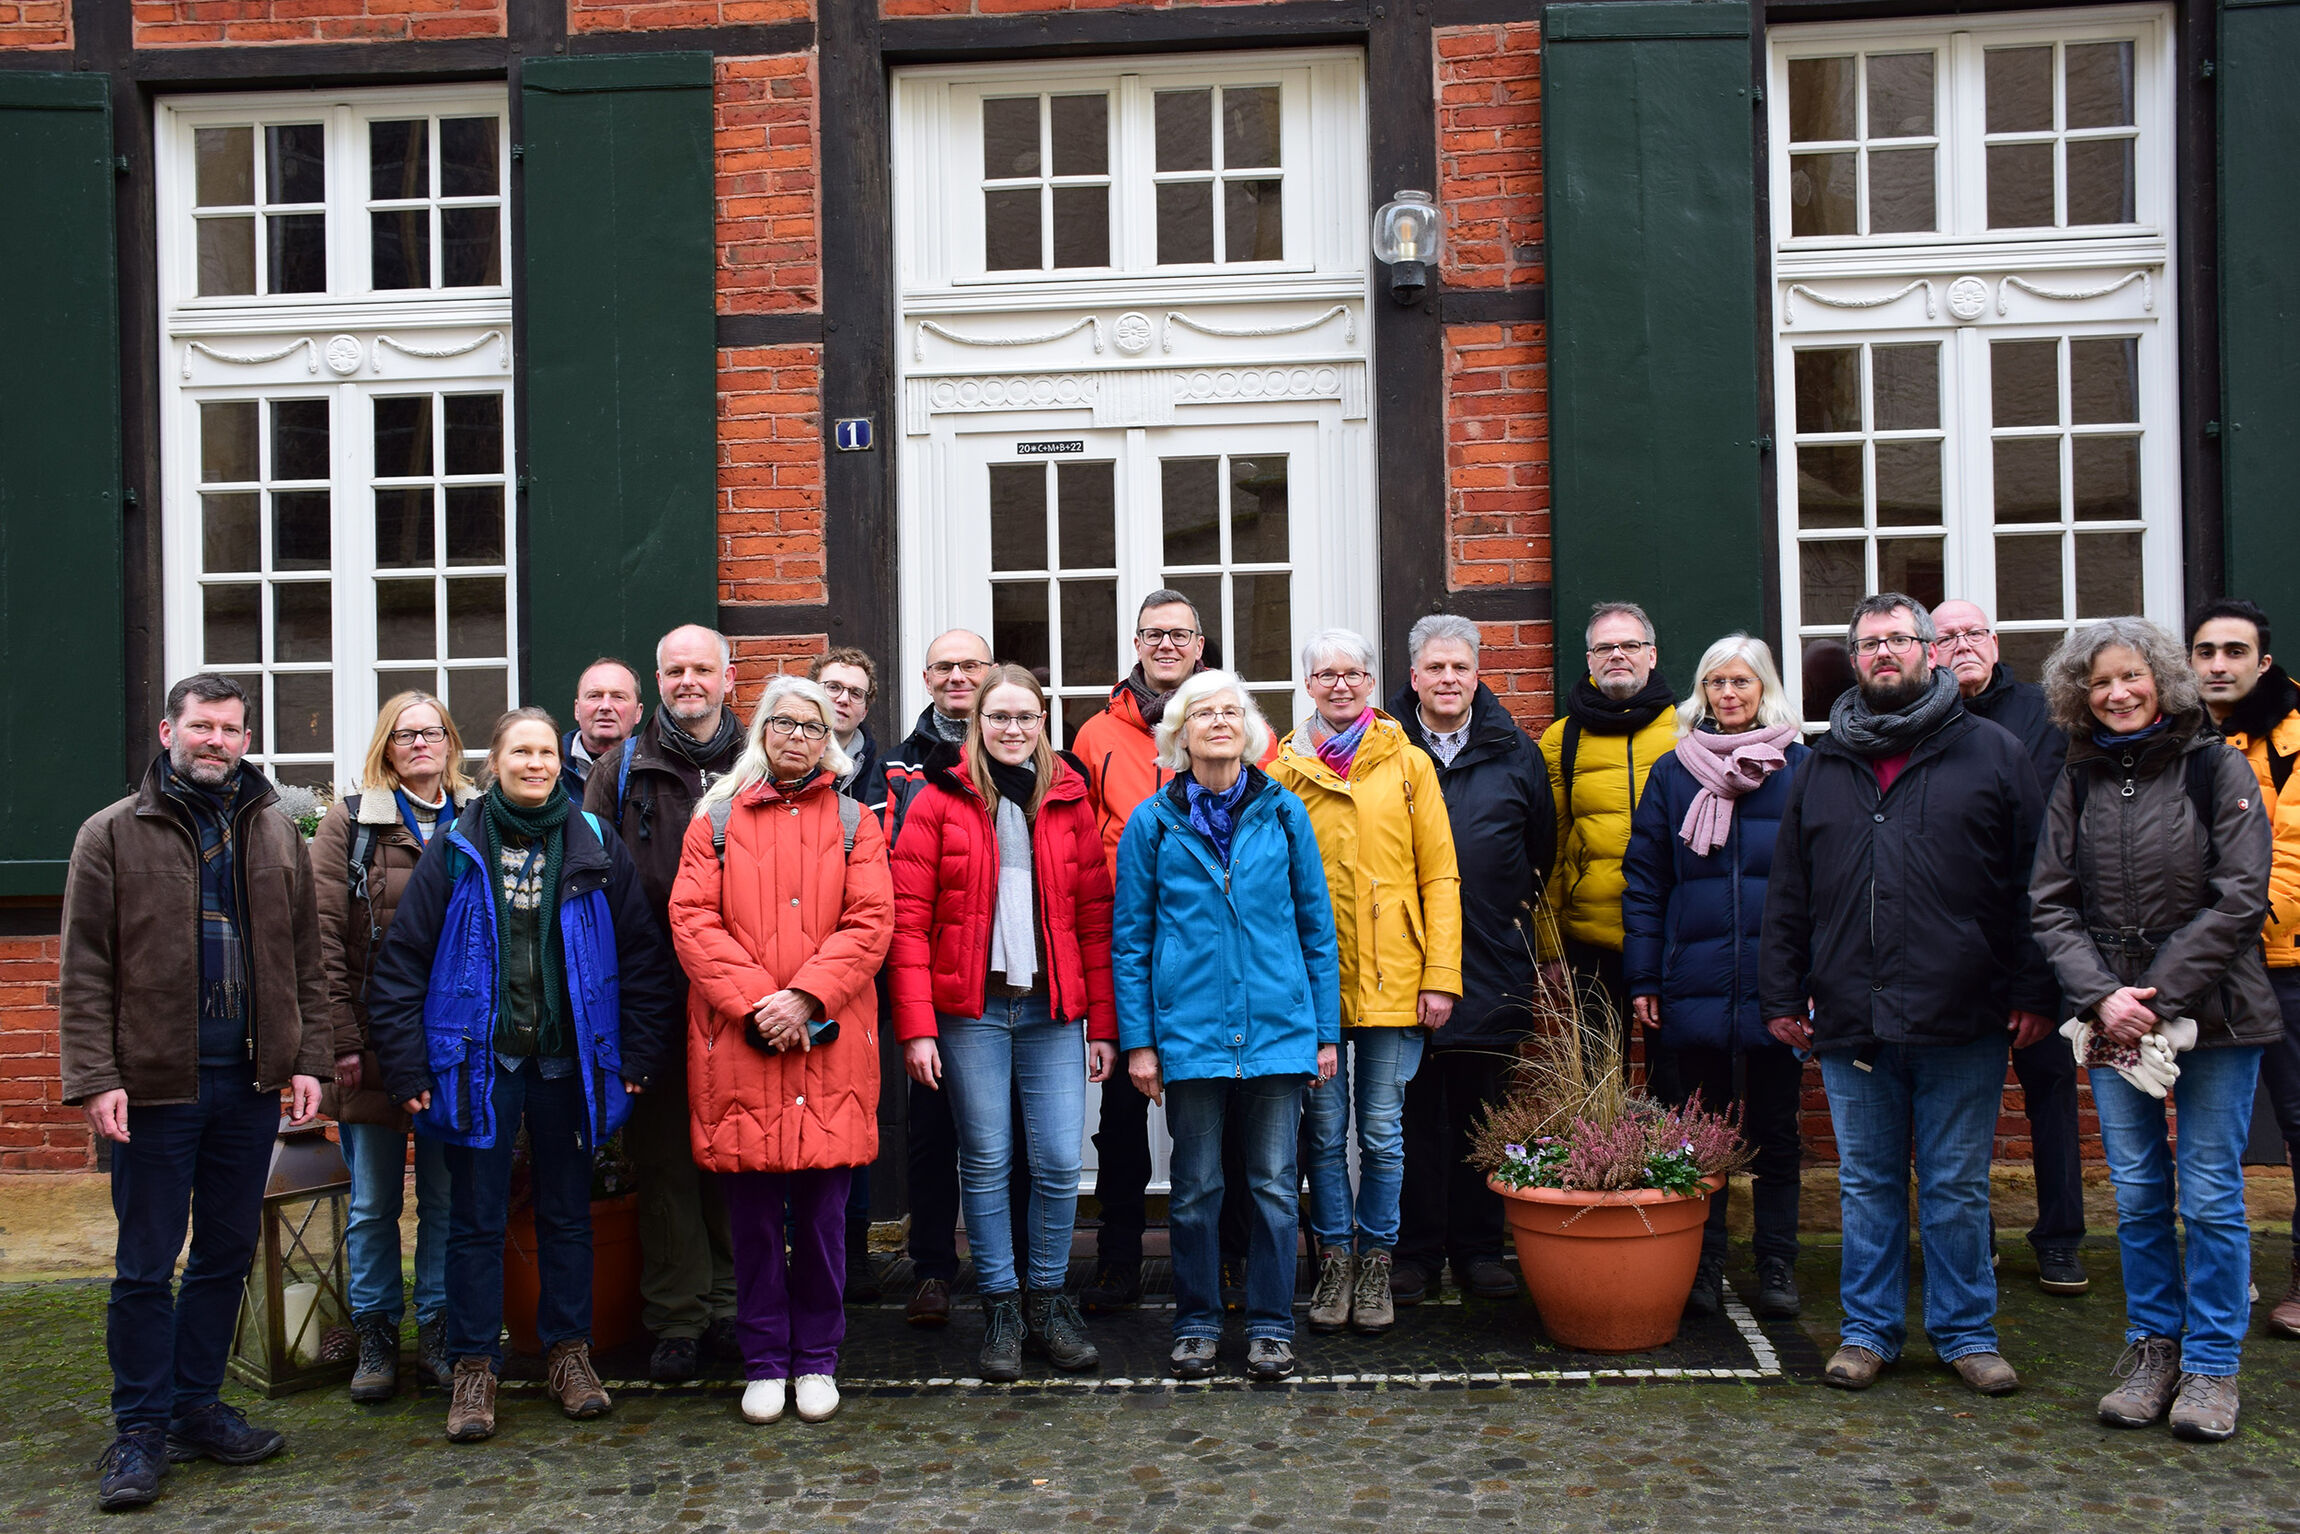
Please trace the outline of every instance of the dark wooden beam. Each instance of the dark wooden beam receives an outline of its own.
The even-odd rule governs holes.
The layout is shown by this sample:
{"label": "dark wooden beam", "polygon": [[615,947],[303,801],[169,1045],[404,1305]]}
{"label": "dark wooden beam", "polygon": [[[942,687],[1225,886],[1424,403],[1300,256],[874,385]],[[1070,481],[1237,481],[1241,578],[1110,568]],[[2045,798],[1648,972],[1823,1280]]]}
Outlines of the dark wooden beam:
{"label": "dark wooden beam", "polygon": [[1497,324],[1540,323],[1546,320],[1546,288],[1541,284],[1498,289],[1444,289],[1437,300],[1443,320],[1449,324]]}
{"label": "dark wooden beam", "polygon": [[831,603],[809,604],[721,604],[717,610],[717,627],[721,633],[730,637],[773,637],[830,633],[832,629]]}
{"label": "dark wooden beam", "polygon": [[511,43],[503,38],[246,46],[200,46],[134,50],[124,62],[129,76],[156,87],[175,89],[212,85],[321,86],[343,83],[373,84],[381,80],[447,80],[501,76],[511,56]]}
{"label": "dark wooden beam", "polygon": [[721,348],[752,347],[794,344],[820,343],[825,337],[824,316],[819,312],[786,311],[767,313],[719,314],[716,323],[716,344]]}
{"label": "dark wooden beam", "polygon": [[1442,610],[1480,621],[1547,622],[1553,618],[1553,588],[1546,584],[1467,588],[1450,593],[1442,605]]}
{"label": "dark wooden beam", "polygon": [[[1372,19],[1368,0],[1273,0],[1262,4],[1178,6],[1164,9],[1129,4],[1101,9],[978,16],[887,19],[879,25],[887,63],[951,62],[975,58],[1017,58],[1295,45],[1362,40]],[[830,53],[827,25],[823,51]]]}
{"label": "dark wooden beam", "polygon": [[2228,582],[2220,421],[2223,403],[2219,280],[2218,111],[2211,70],[2217,51],[2217,7],[2208,0],[2183,0],[2176,14],[2178,77],[2175,98],[2177,158],[2175,165],[2176,268],[2179,317],[2180,464],[2185,608],[2191,610],[2226,593]]}
{"label": "dark wooden beam", "polygon": [[816,29],[812,22],[803,20],[768,25],[649,30],[638,32],[574,32],[565,36],[566,53],[577,55],[608,53],[707,50],[721,57],[764,56],[805,52],[815,47]]}

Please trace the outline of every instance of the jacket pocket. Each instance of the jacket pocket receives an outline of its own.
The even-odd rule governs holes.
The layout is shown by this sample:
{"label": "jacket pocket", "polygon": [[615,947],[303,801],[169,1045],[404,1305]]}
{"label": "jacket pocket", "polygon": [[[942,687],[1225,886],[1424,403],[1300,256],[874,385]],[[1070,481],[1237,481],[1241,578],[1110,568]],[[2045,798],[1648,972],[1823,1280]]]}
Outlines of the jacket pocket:
{"label": "jacket pocket", "polygon": [[473,1119],[468,1111],[469,1086],[468,1056],[470,1041],[461,1034],[434,1035],[427,1040],[427,1061],[433,1077],[432,1115],[451,1129],[468,1130]]}

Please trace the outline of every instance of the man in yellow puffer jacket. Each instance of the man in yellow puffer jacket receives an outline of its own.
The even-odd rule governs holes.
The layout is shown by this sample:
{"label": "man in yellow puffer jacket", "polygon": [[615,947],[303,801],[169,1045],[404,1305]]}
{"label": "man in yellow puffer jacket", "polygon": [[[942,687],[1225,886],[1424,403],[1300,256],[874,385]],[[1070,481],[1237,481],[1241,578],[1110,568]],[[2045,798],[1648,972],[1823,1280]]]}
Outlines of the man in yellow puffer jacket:
{"label": "man in yellow puffer jacket", "polygon": [[[1419,1065],[1425,1029],[1442,1028],[1462,990],[1460,888],[1451,826],[1434,764],[1393,718],[1374,707],[1373,649],[1361,635],[1332,628],[1313,637],[1302,654],[1304,676],[1317,712],[1282,743],[1268,774],[1306,804],[1332,895],[1338,942],[1344,1049],[1340,1071],[1307,1095],[1309,1220],[1319,1259],[1319,1277],[1307,1320],[1312,1331],[1386,1332],[1395,1320],[1390,1278],[1401,1218],[1404,1091]],[[1345,1155],[1351,1106],[1356,1108],[1360,1177],[1353,1200]]]}
{"label": "man in yellow puffer jacket", "polygon": [[[1676,699],[1658,670],[1658,647],[1651,619],[1633,602],[1597,603],[1585,631],[1589,674],[1568,695],[1565,709],[1540,739],[1555,800],[1560,845],[1549,896],[1565,946],[1562,956],[1586,994],[1593,983],[1613,1012],[1615,1027],[1626,1033],[1631,1015],[1623,984],[1621,903],[1626,881],[1622,869],[1634,812],[1654,762],[1677,743]],[[1673,1074],[1655,1029],[1645,1036],[1646,1081],[1655,1096],[1674,1101]]]}

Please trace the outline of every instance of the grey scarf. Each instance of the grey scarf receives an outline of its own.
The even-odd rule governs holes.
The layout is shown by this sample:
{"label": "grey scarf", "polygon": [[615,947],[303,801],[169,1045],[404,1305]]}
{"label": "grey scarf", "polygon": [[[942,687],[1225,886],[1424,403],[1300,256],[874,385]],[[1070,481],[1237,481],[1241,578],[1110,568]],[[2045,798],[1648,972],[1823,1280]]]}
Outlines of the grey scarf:
{"label": "grey scarf", "polygon": [[1935,667],[1927,690],[1921,697],[1897,712],[1878,713],[1869,708],[1858,686],[1840,695],[1831,709],[1830,734],[1854,754],[1871,760],[1904,754],[1943,727],[1960,707],[1959,689],[1954,673],[1945,667]]}
{"label": "grey scarf", "polygon": [[1037,958],[1034,924],[1033,858],[1030,827],[1025,809],[1016,800],[999,795],[993,821],[1000,858],[988,969],[1003,976],[1008,986],[1023,991],[1034,984]]}

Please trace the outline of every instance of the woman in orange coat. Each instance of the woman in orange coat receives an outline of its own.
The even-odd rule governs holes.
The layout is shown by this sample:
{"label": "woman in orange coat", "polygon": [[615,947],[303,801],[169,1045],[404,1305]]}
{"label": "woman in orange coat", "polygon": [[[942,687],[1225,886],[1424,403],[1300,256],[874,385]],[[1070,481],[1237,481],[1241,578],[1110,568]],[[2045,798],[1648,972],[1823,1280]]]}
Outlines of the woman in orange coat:
{"label": "woman in orange coat", "polygon": [[[801,1419],[819,1422],[838,1409],[835,1367],[844,1332],[844,1212],[852,1170],[876,1158],[879,1072],[874,978],[891,942],[892,899],[885,843],[876,818],[841,800],[834,785],[849,765],[832,739],[833,706],[818,684],[788,675],[771,681],[755,712],[745,754],[701,799],[687,831],[669,909],[674,945],[691,984],[688,1007],[689,1096],[696,1165],[721,1176],[735,1251],[738,1337],[747,1364],[743,1416],[757,1424],[779,1419],[788,1393]],[[793,1232],[789,1260],[784,1251],[786,1203]]]}

